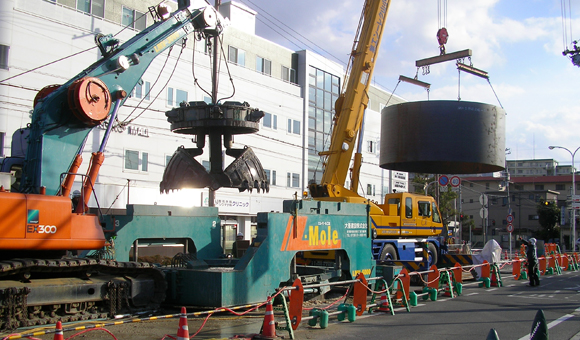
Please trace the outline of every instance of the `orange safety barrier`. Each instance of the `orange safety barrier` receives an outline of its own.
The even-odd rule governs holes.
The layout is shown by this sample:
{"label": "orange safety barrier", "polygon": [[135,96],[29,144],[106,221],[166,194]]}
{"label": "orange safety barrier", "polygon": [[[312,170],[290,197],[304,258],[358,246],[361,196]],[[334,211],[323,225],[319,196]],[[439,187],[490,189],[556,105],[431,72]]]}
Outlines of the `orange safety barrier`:
{"label": "orange safety barrier", "polygon": [[366,309],[367,297],[367,281],[363,273],[361,271],[356,277],[357,281],[354,285],[353,294],[353,304],[356,308],[356,315],[361,317]]}
{"label": "orange safety barrier", "polygon": [[463,274],[462,273],[462,268],[460,264],[458,263],[457,262],[452,270],[455,280],[455,282],[463,284],[462,278]]}
{"label": "orange safety barrier", "polygon": [[539,263],[539,267],[540,273],[541,275],[545,275],[546,271],[546,258],[542,256],[538,259]]}
{"label": "orange safety barrier", "polygon": [[299,278],[294,281],[293,286],[295,289],[290,291],[289,298],[289,315],[291,322],[291,326],[293,330],[297,329],[301,321],[303,308],[304,294],[304,289],[300,279]]}
{"label": "orange safety barrier", "polygon": [[569,259],[567,255],[563,255],[561,257],[562,261],[561,261],[562,263],[561,268],[562,266],[563,270],[567,270],[569,265]]}
{"label": "orange safety barrier", "polygon": [[549,256],[548,259],[548,267],[553,269],[554,271],[556,267],[556,260],[555,256]]}
{"label": "orange safety barrier", "polygon": [[519,280],[521,276],[521,265],[523,261],[523,260],[517,258],[512,261],[512,273],[513,277],[515,280]]}
{"label": "orange safety barrier", "polygon": [[410,276],[407,270],[408,269],[403,268],[400,272],[398,276],[399,279],[402,284],[402,287],[398,287],[396,294],[396,299],[403,299],[403,291],[407,299],[409,299],[410,283]]}
{"label": "orange safety barrier", "polygon": [[485,259],[481,268],[481,278],[490,278],[490,265],[488,261],[486,260]]}
{"label": "orange safety barrier", "polygon": [[439,289],[439,284],[440,274],[439,270],[436,265],[432,265],[429,269],[427,287],[432,288],[436,290]]}

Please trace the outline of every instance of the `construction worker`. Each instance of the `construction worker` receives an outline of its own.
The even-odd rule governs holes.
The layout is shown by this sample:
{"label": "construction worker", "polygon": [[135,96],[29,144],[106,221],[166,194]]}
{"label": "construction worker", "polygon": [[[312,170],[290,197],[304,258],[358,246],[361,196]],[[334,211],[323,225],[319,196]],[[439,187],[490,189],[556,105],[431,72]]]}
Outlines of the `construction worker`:
{"label": "construction worker", "polygon": [[244,239],[244,234],[240,232],[239,232],[236,237],[236,241],[234,242],[232,252],[234,257],[238,257],[237,254],[238,247],[237,246],[238,241],[240,241]]}
{"label": "construction worker", "polygon": [[527,241],[523,240],[520,235],[519,239],[522,243],[522,244],[526,245],[526,254],[528,265],[529,286],[540,286],[539,271],[537,253],[536,242],[536,238],[531,238]]}

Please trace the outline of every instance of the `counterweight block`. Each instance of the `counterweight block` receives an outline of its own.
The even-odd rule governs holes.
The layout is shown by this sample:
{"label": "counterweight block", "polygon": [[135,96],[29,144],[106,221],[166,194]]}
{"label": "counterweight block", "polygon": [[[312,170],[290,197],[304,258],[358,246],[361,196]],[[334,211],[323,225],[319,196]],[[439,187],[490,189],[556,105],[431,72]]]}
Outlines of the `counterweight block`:
{"label": "counterweight block", "polygon": [[504,169],[505,163],[505,112],[502,108],[484,103],[457,101],[423,101],[404,103],[387,107],[382,110],[380,157],[380,164],[382,168],[401,171],[438,174],[467,174],[492,172]]}

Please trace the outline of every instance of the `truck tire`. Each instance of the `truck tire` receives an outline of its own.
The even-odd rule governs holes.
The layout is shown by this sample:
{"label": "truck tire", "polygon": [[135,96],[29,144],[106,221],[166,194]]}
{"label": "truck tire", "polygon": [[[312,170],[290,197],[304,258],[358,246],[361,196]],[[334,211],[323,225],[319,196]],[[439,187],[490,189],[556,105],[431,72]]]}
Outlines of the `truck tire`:
{"label": "truck tire", "polygon": [[395,247],[394,246],[390,244],[386,244],[383,248],[380,255],[380,260],[398,260],[398,258]]}
{"label": "truck tire", "polygon": [[437,264],[438,258],[437,254],[437,250],[436,246],[432,243],[428,243],[428,250],[430,259],[429,264],[430,266],[436,264]]}

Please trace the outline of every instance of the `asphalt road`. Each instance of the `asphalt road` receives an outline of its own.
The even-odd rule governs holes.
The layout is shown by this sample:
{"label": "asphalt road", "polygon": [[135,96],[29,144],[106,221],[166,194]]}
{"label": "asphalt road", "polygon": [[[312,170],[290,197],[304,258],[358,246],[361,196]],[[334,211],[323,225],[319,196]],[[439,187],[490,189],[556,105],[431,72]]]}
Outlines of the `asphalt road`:
{"label": "asphalt road", "polygon": [[399,309],[394,316],[380,313],[365,317],[360,317],[353,324],[332,322],[327,329],[321,329],[302,327],[297,330],[296,339],[352,339],[357,338],[374,339],[427,339],[431,340],[450,339],[485,339],[492,328],[496,330],[500,339],[528,339],[534,318],[539,309],[543,310],[548,323],[550,339],[580,339],[580,272],[563,272],[562,275],[543,276],[539,287],[526,287],[527,281],[516,281],[507,274],[502,274],[504,287],[480,288],[476,285],[465,285],[462,295],[453,299],[440,297],[435,301],[420,301],[418,306],[412,308],[410,313]]}
{"label": "asphalt road", "polygon": [[[423,301],[420,297],[418,306],[412,307],[410,313],[400,308],[394,316],[382,313],[366,314],[353,323],[337,321],[335,316],[331,316],[328,328],[310,327],[303,321],[295,334],[296,339],[412,339],[430,340],[449,339],[486,339],[490,329],[495,328],[500,339],[528,339],[533,320],[538,310],[542,309],[549,324],[549,339],[569,339],[580,340],[580,272],[565,272],[561,275],[542,276],[540,287],[527,287],[527,281],[515,281],[510,277],[511,265],[502,270],[504,287],[479,288],[477,284],[467,283],[464,287],[462,295],[453,299],[440,296],[437,301]],[[188,323],[191,337],[201,326],[201,332],[194,338],[201,339],[222,339],[259,332],[263,320],[264,308],[248,317],[240,317],[222,314],[211,317],[203,327],[204,318],[189,318]],[[106,327],[113,335],[108,334],[101,330],[89,332],[76,337],[86,339],[130,339],[137,340],[170,338],[165,335],[176,337],[178,318],[125,324]],[[47,340],[53,339],[54,334],[38,335],[32,338]],[[64,338],[68,338],[79,331],[70,331],[64,333]],[[276,312],[276,321],[283,321],[283,316],[280,312]],[[278,331],[278,335],[288,338],[288,332]],[[73,324],[64,326],[72,329]]]}

